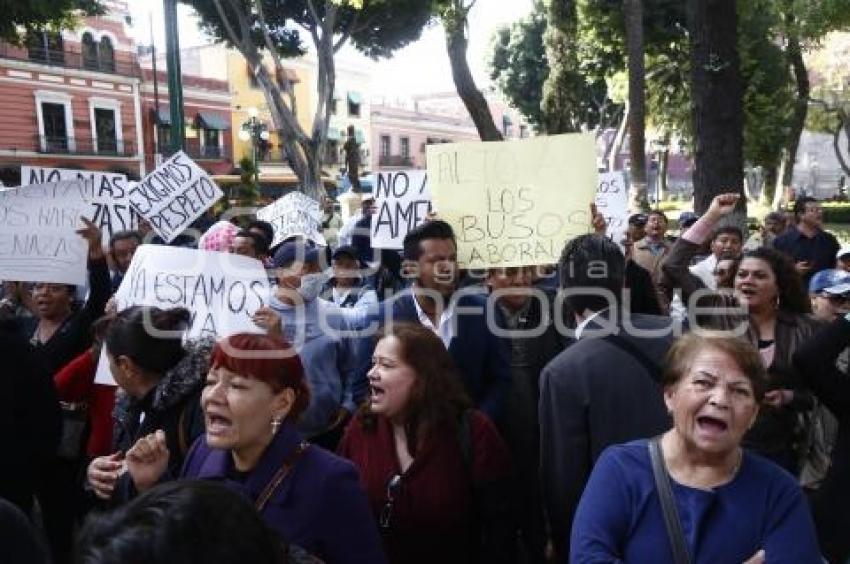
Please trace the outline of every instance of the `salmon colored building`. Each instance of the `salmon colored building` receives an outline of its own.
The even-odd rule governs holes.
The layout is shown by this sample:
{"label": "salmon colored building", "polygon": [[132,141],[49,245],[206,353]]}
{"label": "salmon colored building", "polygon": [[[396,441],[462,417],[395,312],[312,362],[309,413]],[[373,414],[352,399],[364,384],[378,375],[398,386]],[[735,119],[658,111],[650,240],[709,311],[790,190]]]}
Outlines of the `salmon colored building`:
{"label": "salmon colored building", "polygon": [[144,175],[149,168],[145,163],[141,122],[141,81],[134,43],[129,33],[127,1],[111,0],[105,2],[108,12],[106,16],[85,18],[78,29],[71,31],[34,33],[28,36],[23,47],[0,42],[0,122],[3,126],[0,136],[0,180],[8,186],[19,182],[20,165],[45,166],[121,172],[133,177]]}

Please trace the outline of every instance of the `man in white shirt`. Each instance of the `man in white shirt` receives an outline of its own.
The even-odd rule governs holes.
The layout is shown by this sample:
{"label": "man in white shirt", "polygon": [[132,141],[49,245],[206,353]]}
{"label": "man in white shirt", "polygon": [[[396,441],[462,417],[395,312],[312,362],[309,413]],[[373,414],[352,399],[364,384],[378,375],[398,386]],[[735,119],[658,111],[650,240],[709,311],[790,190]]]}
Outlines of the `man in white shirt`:
{"label": "man in white shirt", "polygon": [[715,269],[720,258],[736,258],[741,255],[743,238],[741,230],[733,226],[722,226],[715,231],[711,242],[711,255],[690,267],[690,272],[704,283],[706,288],[717,289],[715,274]]}

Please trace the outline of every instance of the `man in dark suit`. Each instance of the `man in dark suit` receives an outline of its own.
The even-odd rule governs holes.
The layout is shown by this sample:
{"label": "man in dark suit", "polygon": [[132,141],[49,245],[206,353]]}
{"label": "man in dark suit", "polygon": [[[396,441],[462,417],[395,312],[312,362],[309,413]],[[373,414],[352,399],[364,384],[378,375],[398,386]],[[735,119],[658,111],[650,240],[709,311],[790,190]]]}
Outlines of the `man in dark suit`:
{"label": "man in dark suit", "polygon": [[569,552],[569,536],[574,512],[594,463],[606,446],[658,434],[670,427],[670,423],[660,385],[660,364],[674,337],[670,318],[629,313],[623,310],[621,298],[624,284],[625,260],[618,246],[608,239],[595,235],[583,235],[569,242],[562,253],[559,268],[562,290],[576,318],[575,342],[553,359],[541,373],[539,405],[542,489],[553,541],[560,560],[565,560]]}
{"label": "man in dark suit", "polygon": [[455,237],[451,227],[445,221],[435,220],[423,224],[409,232],[404,241],[403,250],[407,277],[413,281],[410,287],[385,302],[379,315],[379,325],[395,322],[409,322],[423,324],[442,339],[462,376],[465,390],[476,407],[498,423],[505,397],[511,385],[510,364],[506,344],[487,327],[486,298],[477,288],[458,290],[458,268]]}

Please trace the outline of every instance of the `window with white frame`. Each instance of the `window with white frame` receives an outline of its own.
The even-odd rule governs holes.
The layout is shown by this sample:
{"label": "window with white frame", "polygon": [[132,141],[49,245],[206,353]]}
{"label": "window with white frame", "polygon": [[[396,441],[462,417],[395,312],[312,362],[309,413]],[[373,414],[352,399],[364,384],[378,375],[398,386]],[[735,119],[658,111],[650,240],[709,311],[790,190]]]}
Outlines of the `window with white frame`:
{"label": "window with white frame", "polygon": [[77,149],[73,126],[72,97],[68,94],[60,92],[35,91],[36,116],[39,130],[38,149],[43,152],[73,152]]}
{"label": "window with white frame", "polygon": [[389,157],[391,150],[391,139],[389,135],[380,135],[380,145],[379,149],[380,151],[379,155],[382,157]]}
{"label": "window with white frame", "polygon": [[407,137],[400,137],[400,152],[402,157],[406,158],[410,158],[410,139]]}
{"label": "window with white frame", "polygon": [[94,152],[105,154],[122,154],[124,151],[121,112],[121,106],[118,100],[106,98],[89,98],[92,144]]}

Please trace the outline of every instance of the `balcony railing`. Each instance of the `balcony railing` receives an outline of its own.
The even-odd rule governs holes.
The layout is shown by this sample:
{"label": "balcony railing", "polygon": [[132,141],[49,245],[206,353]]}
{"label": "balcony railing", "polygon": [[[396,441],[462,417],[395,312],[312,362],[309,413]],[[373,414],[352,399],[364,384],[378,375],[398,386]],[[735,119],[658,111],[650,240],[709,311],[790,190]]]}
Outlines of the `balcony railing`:
{"label": "balcony railing", "polygon": [[136,147],[133,141],[97,138],[77,138],[66,136],[34,136],[32,145],[27,147],[11,147],[20,150],[29,150],[46,154],[60,154],[132,157],[136,155]]}
{"label": "balcony railing", "polygon": [[195,159],[212,159],[216,160],[225,158],[224,150],[220,147],[216,146],[206,146],[202,148],[196,147],[187,147],[185,151],[189,156]]}
{"label": "balcony railing", "polygon": [[413,166],[412,160],[409,156],[397,155],[379,155],[379,166],[383,166],[406,167]]}
{"label": "balcony railing", "polygon": [[86,56],[79,51],[63,50],[50,50],[39,48],[18,47],[4,43],[0,43],[0,58],[31,62],[51,66],[92,71],[125,76],[140,76],[139,64],[135,61],[119,61],[112,59],[100,60],[94,57]]}

